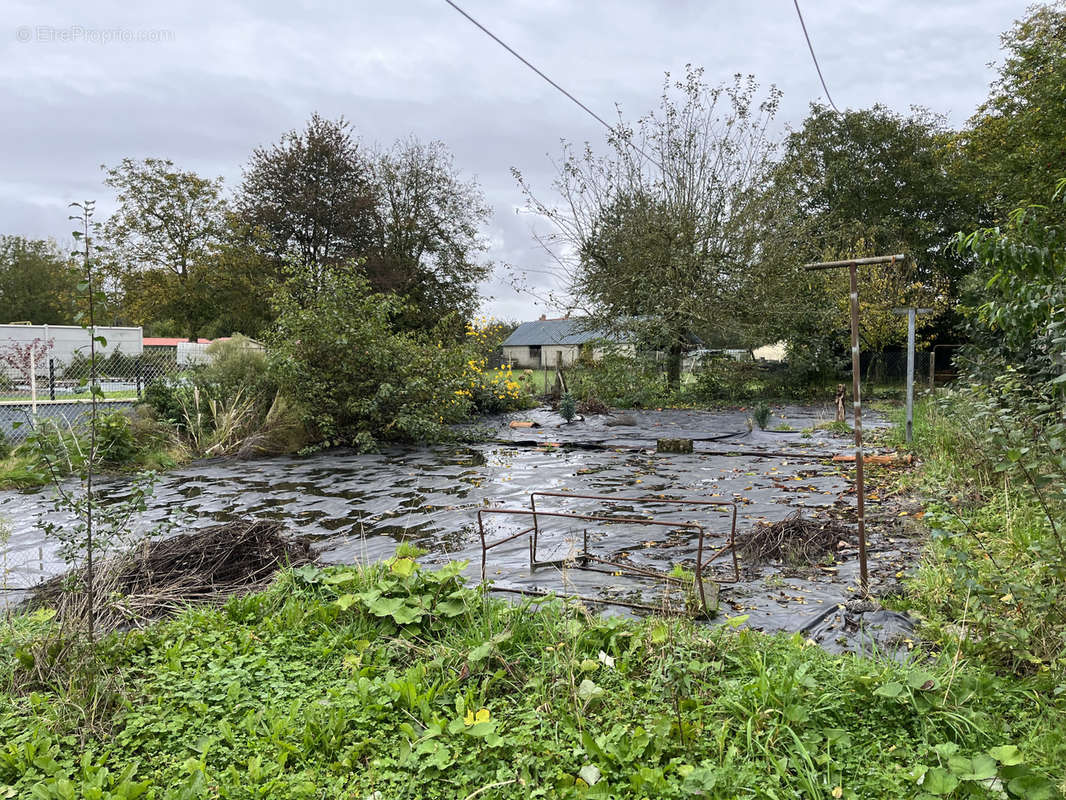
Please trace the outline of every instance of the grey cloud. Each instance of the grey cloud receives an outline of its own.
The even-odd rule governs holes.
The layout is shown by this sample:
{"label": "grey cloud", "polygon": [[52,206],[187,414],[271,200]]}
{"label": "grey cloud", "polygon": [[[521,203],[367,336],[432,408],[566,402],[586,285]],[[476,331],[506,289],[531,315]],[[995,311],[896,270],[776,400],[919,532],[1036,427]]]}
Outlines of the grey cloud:
{"label": "grey cloud", "polygon": [[[518,166],[540,192],[548,191],[560,139],[602,143],[603,129],[439,0],[366,1],[347,4],[194,0],[184,3],[102,1],[89,6],[67,2],[10,4],[0,36],[0,91],[5,117],[0,143],[5,158],[0,180],[0,231],[65,238],[67,201],[99,197],[101,213],[110,207],[99,166],[125,157],[160,156],[207,175],[223,175],[233,188],[253,147],[274,143],[282,132],[302,126],[312,111],[349,118],[367,142],[386,144],[409,135],[446,141],[464,173],[476,176],[496,211],[484,234],[495,244],[490,255],[500,266],[484,290],[497,298],[486,307],[501,316],[526,317],[547,310],[511,290],[504,265],[528,272],[529,280],[546,288],[553,267],[529,236],[530,216],[513,213],[523,202],[509,169]],[[694,0],[465,0],[464,7],[608,120],[618,103],[630,119],[656,106],[665,71],[679,72],[687,62],[704,65],[712,83],[746,72],[785,91],[779,123],[797,125],[822,92],[789,0],[708,3]],[[837,105],[859,108],[881,101],[902,112],[917,103],[948,114],[951,124],[961,124],[985,95],[992,74],[985,65],[998,57],[998,34],[1025,11],[1026,2],[998,1],[808,0],[801,6]],[[20,42],[16,31],[21,24],[170,31],[171,40],[156,43]]]}

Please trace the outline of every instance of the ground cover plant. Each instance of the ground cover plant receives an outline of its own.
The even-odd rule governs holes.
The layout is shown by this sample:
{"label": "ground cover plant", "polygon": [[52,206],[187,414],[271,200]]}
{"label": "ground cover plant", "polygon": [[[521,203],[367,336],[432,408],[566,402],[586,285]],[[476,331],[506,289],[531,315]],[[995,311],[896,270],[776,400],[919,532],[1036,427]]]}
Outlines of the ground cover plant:
{"label": "ground cover plant", "polygon": [[[83,469],[90,446],[86,421],[69,422],[61,418],[41,417],[33,423],[23,422],[19,431],[25,437],[0,460],[0,488],[31,488],[44,486],[56,479],[75,474]],[[133,472],[171,468],[188,460],[192,454],[171,426],[163,423],[147,406],[140,406],[132,414],[120,410],[101,412],[97,421],[98,449],[98,468],[110,472]]]}
{"label": "ground cover plant", "polygon": [[[797,636],[765,636],[728,624],[714,628],[653,618],[638,622],[589,614],[557,600],[506,603],[464,586],[456,564],[431,572],[402,552],[388,562],[363,569],[302,567],[283,574],[268,592],[232,599],[223,608],[191,609],[170,622],[103,640],[89,666],[63,660],[30,646],[56,623],[44,612],[13,618],[0,633],[0,797],[193,798],[386,797],[390,798],[663,797],[1054,797],[1064,755],[1062,699],[1054,700],[1032,679],[1007,679],[951,657],[897,661],[831,655]],[[113,715],[93,728],[71,725],[86,695],[114,691]],[[103,676],[121,676],[121,683],[105,689]]]}
{"label": "ground cover plant", "polygon": [[1061,693],[1066,693],[1066,600],[1062,589],[1066,571],[1066,550],[1063,546],[1063,472],[1061,407],[1057,406],[1058,423],[1039,413],[1040,407],[1005,386],[1013,382],[1009,374],[991,386],[941,392],[936,399],[928,398],[916,404],[914,450],[924,463],[923,470],[906,478],[906,486],[927,496],[925,521],[931,529],[931,544],[908,590],[911,607],[922,616],[929,635],[955,643],[959,648],[1006,672],[1052,674]]}

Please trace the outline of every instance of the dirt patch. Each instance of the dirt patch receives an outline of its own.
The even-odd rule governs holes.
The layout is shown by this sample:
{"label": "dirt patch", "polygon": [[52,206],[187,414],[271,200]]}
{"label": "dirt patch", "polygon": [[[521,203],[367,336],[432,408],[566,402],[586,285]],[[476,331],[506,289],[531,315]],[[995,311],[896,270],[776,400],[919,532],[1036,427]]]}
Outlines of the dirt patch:
{"label": "dirt patch", "polygon": [[[285,536],[282,523],[272,521],[236,521],[161,540],[147,542],[132,551],[105,558],[97,565],[95,583],[97,598],[97,630],[104,631],[133,626],[175,613],[191,603],[222,604],[228,597],[263,589],[281,567],[298,566],[315,560],[316,553],[307,540]],[[55,608],[60,617],[72,621],[84,620],[87,610],[85,592],[73,590],[85,586],[85,570],[81,568],[40,583],[28,601],[34,606]]]}
{"label": "dirt patch", "polygon": [[849,541],[853,534],[847,526],[837,521],[829,519],[817,520],[803,517],[797,510],[778,522],[770,523],[759,523],[746,533],[737,538],[737,548],[743,557],[761,563],[777,561],[795,565],[814,565],[834,554]]}

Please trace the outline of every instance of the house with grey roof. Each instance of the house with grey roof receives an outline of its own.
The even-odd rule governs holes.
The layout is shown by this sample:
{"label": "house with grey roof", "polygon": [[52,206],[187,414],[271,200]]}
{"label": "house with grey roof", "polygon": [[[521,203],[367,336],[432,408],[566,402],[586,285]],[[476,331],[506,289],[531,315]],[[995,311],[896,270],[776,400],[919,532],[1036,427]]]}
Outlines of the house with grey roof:
{"label": "house with grey roof", "polygon": [[503,361],[517,367],[526,368],[548,368],[572,366],[583,353],[595,360],[601,357],[607,347],[612,346],[616,349],[632,351],[632,345],[622,341],[619,336],[599,328],[587,318],[572,318],[550,319],[543,316],[538,320],[523,323],[502,343]]}

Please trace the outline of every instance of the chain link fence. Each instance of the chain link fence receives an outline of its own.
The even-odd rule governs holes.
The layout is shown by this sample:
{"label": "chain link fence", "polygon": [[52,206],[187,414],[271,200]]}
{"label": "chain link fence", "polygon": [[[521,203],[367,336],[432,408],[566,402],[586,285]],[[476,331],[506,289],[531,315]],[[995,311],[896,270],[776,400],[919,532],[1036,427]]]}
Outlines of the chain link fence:
{"label": "chain link fence", "polygon": [[[46,357],[34,360],[30,364],[0,369],[0,432],[10,445],[20,444],[32,429],[33,421],[44,418],[53,418],[74,426],[87,413],[92,400],[90,389],[92,368],[91,358],[77,354],[69,358]],[[129,407],[143,399],[146,389],[153,381],[178,374],[193,365],[187,357],[180,363],[175,348],[147,349],[140,355],[129,355],[119,352],[96,358],[97,383],[104,395],[96,400],[110,409]]]}

